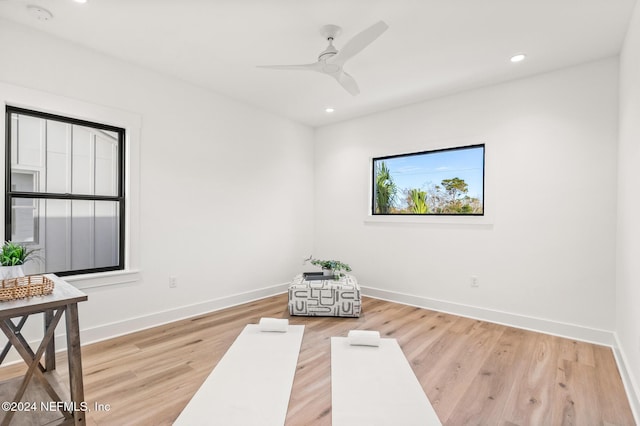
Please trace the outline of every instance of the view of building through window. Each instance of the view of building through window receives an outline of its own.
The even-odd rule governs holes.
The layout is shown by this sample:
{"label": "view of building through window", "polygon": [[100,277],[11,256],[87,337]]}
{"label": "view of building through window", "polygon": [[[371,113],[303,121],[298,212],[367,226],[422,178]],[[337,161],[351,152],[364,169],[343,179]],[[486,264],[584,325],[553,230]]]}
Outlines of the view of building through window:
{"label": "view of building through window", "polygon": [[124,129],[7,106],[7,144],[6,166],[10,171],[6,194],[5,227],[5,239],[26,245],[37,252],[36,260],[24,266],[27,273],[55,273],[62,275],[124,269],[123,234],[124,191],[122,186]]}
{"label": "view of building through window", "polygon": [[377,215],[484,215],[484,154],[485,146],[482,144],[470,146],[382,157],[373,159],[372,193],[372,214]]}

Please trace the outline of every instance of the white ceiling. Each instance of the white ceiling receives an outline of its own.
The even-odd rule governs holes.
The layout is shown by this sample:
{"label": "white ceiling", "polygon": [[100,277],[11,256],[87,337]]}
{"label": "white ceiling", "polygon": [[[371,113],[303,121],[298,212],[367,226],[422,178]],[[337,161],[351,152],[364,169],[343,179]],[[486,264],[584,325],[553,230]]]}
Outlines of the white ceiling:
{"label": "white ceiling", "polygon": [[[616,55],[620,50],[635,0],[183,0],[89,0],[85,5],[65,0],[0,0],[0,16],[104,53],[189,82],[312,126],[318,126],[439,96]],[[338,49],[352,36],[380,20],[386,21],[390,29],[344,66],[360,85],[361,94],[352,97],[330,77],[313,72],[258,69],[256,65],[313,63],[327,44],[318,31],[324,24],[335,24],[344,28],[334,44]],[[27,4],[35,4],[53,12],[54,19],[40,22],[27,12]],[[519,52],[527,53],[527,60],[517,64],[509,63],[510,56]],[[335,108],[333,115],[323,112],[328,105]]]}

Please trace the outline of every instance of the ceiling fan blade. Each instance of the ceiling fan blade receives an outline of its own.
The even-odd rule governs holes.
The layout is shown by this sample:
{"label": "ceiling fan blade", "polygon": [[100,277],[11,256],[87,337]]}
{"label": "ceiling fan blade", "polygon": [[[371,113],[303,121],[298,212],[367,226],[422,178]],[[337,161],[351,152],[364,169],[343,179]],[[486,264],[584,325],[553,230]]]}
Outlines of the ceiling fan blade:
{"label": "ceiling fan blade", "polygon": [[296,70],[311,71],[315,71],[322,72],[322,66],[320,62],[308,64],[292,65],[275,65],[257,66],[258,68],[262,68],[282,70]]}
{"label": "ceiling fan blade", "polygon": [[340,84],[344,88],[352,95],[355,96],[359,94],[360,92],[359,88],[355,80],[352,76],[347,73],[343,71],[339,73],[331,74]]}
{"label": "ceiling fan blade", "polygon": [[384,21],[380,21],[359,33],[349,40],[329,62],[342,65],[349,59],[359,53],[388,29],[388,25]]}

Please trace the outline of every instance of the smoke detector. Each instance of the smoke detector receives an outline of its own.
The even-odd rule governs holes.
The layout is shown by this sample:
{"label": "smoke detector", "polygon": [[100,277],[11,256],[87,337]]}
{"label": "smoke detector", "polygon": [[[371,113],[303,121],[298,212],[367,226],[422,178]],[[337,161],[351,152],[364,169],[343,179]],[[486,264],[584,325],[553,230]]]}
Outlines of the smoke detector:
{"label": "smoke detector", "polygon": [[28,5],[27,8],[28,13],[40,21],[47,21],[53,19],[53,14],[48,10],[40,6],[34,5]]}

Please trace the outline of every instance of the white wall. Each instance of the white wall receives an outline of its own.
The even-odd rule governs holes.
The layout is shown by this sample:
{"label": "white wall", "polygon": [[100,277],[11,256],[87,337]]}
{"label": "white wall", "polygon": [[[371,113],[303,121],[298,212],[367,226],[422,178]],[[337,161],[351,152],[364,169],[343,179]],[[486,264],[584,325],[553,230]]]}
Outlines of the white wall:
{"label": "white wall", "polygon": [[[614,58],[426,102],[318,129],[316,133],[316,222],[314,255],[341,259],[351,265],[363,286],[379,289],[374,294],[493,320],[512,323],[593,340],[604,340],[614,330],[615,270],[617,95],[618,61]],[[483,225],[462,219],[463,224],[421,223],[402,224],[365,222],[369,199],[370,157],[481,143],[486,143],[486,218]],[[470,288],[470,275],[478,275],[480,288]]]}
{"label": "white wall", "polygon": [[640,7],[636,5],[620,59],[620,136],[618,162],[618,221],[617,244],[617,284],[616,327],[619,349],[624,359],[635,393],[635,410],[640,418],[640,281],[639,277],[640,253],[640,219],[638,215],[640,208],[640,200],[637,186],[640,181]]}
{"label": "white wall", "polygon": [[[0,82],[7,83],[130,112],[141,117],[139,141],[140,159],[136,167],[140,173],[139,228],[131,231],[139,235],[140,279],[127,284],[87,289],[89,301],[80,305],[80,317],[84,342],[140,327],[220,305],[239,302],[261,294],[260,289],[285,283],[301,268],[300,261],[312,248],[313,214],[300,211],[300,205],[312,205],[313,171],[313,131],[309,128],[204,90],[142,69],[6,21],[0,21],[0,42],[3,46]],[[169,275],[177,277],[177,288],[169,288]]]}

